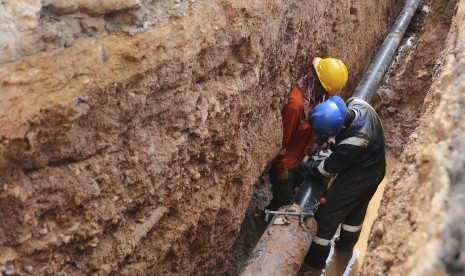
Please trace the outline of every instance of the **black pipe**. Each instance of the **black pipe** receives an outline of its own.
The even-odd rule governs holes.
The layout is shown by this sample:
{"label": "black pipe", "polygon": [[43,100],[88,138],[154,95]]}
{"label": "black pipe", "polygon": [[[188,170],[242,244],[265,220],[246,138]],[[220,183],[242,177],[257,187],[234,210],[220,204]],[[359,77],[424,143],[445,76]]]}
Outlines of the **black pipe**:
{"label": "black pipe", "polygon": [[310,205],[311,203],[309,202],[312,202],[315,196],[314,195],[314,190],[312,186],[312,183],[307,182],[303,183],[294,197],[293,203],[295,203],[299,205],[303,210],[307,211],[309,203]]}
{"label": "black pipe", "polygon": [[307,176],[305,182],[301,186],[294,197],[292,202],[298,204],[305,212],[312,211],[316,211],[316,208],[313,208],[320,202],[320,198],[324,196],[326,189],[326,184],[327,186],[326,180],[319,178],[315,177]]}
{"label": "black pipe", "polygon": [[367,71],[354,92],[354,96],[362,99],[369,103],[378,87],[380,82],[388,68],[404,33],[419,3],[419,0],[407,0],[407,1],[400,14],[390,30],[390,32],[379,49],[374,58]]}

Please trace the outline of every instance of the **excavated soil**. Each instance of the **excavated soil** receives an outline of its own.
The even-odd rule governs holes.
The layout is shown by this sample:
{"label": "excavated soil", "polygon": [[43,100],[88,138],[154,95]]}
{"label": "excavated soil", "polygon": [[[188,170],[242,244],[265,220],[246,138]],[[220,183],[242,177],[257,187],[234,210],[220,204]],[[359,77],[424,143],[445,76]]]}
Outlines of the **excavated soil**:
{"label": "excavated soil", "polygon": [[[227,268],[227,256],[233,244],[253,192],[253,186],[279,148],[281,128],[280,112],[293,83],[308,70],[312,55],[337,56],[345,61],[350,70],[349,92],[368,65],[372,55],[399,10],[402,1],[327,1],[313,5],[300,1],[173,1],[43,1],[20,0],[1,3],[0,14],[8,19],[7,30],[1,29],[0,48],[3,62],[0,66],[0,250],[0,273],[47,275],[135,275],[200,275],[223,274]],[[152,12],[146,18],[149,23],[134,21],[138,12]]]}
{"label": "excavated soil", "polygon": [[427,1],[418,10],[407,30],[399,48],[398,53],[375,96],[372,103],[382,119],[386,132],[386,146],[396,157],[400,156],[405,145],[409,140],[410,135],[419,136],[414,131],[419,124],[418,120],[422,113],[424,100],[433,80],[433,76],[437,75],[442,65],[443,61],[439,59],[441,52],[444,48],[444,42],[448,34],[454,6],[457,1],[449,1],[442,3],[435,1]]}
{"label": "excavated soil", "polygon": [[[0,2],[0,120],[0,274],[63,275],[236,275],[263,227],[261,212],[270,198],[269,182],[263,173],[279,148],[281,131],[280,111],[294,82],[308,70],[312,55],[337,56],[348,64],[350,82],[343,96],[351,94],[404,1],[328,1],[309,4],[304,1],[242,1],[210,0],[182,1],[121,0],[103,1],[18,0]],[[403,45],[409,49],[391,70],[374,103],[385,124],[388,147],[399,159],[382,199],[378,218],[373,226],[361,275],[460,275],[465,273],[463,211],[464,201],[465,105],[465,2],[456,0],[433,0],[423,8],[408,33],[419,33]]]}

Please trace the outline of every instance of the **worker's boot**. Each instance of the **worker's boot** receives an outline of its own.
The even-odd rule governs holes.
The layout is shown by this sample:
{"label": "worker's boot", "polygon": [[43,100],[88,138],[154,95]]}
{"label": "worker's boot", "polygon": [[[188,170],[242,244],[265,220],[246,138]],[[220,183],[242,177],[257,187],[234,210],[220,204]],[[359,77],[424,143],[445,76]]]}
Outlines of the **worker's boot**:
{"label": "worker's boot", "polygon": [[273,165],[269,172],[269,177],[272,184],[272,188],[273,198],[269,205],[267,209],[273,210],[277,210],[281,207],[286,205],[290,205],[293,197],[293,189],[292,185],[293,175],[292,171],[289,172],[289,179],[285,180],[278,179],[276,169]]}
{"label": "worker's boot", "polygon": [[361,231],[353,232],[341,231],[341,235],[335,240],[335,249],[339,251],[347,252],[351,252],[353,249],[359,238]]}
{"label": "worker's boot", "polygon": [[326,246],[321,245],[314,243],[313,242],[305,258],[305,263],[316,269],[324,269],[326,265],[326,260],[330,252],[330,245]]}

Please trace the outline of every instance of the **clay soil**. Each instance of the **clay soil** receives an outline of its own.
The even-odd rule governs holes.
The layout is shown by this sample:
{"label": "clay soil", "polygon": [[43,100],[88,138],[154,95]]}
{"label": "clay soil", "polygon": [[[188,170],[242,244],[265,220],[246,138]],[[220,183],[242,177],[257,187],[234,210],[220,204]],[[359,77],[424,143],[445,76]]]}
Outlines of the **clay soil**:
{"label": "clay soil", "polygon": [[422,114],[425,105],[429,105],[430,101],[424,101],[435,76],[439,73],[443,62],[441,53],[445,46],[444,42],[448,34],[454,5],[458,1],[448,1],[442,4],[432,1],[426,1],[417,11],[410,24],[399,47],[398,53],[375,96],[372,103],[382,119],[385,128],[386,146],[397,158],[401,155],[405,145],[409,140],[418,137],[418,133],[414,132],[419,123],[419,119]]}
{"label": "clay soil", "polygon": [[[463,176],[463,146],[459,140],[463,140],[463,118],[456,111],[463,103],[463,77],[459,68],[463,39],[463,4],[456,1],[431,1],[429,13],[416,46],[409,57],[405,68],[397,77],[402,85],[394,89],[399,92],[398,106],[403,110],[394,109],[390,114],[389,107],[383,112],[385,117],[394,117],[386,120],[392,135],[408,135],[408,139],[401,143],[392,139],[390,143],[393,149],[403,148],[399,162],[395,169],[393,179],[388,183],[378,216],[372,230],[372,236],[362,274],[367,275],[381,274],[398,275],[463,275],[465,264],[461,256],[463,251],[463,225],[458,222],[463,220],[463,215],[459,215],[456,208],[463,208]],[[395,123],[397,114],[410,113],[414,117],[419,111],[420,117],[413,132],[407,131],[412,117],[407,117],[407,124]],[[419,94],[426,97],[414,108],[400,104],[404,98],[408,101],[418,99]],[[454,204],[449,204],[449,197],[454,199]]]}
{"label": "clay soil", "polygon": [[[223,274],[227,268],[227,256],[237,235],[255,183],[279,148],[281,130],[280,111],[295,80],[307,71],[313,55],[338,56],[351,68],[350,78],[357,79],[368,64],[369,58],[401,6],[398,0],[349,2],[334,0],[310,5],[303,1],[235,1],[221,0],[185,1],[92,1],[92,3],[143,3],[139,10],[135,7],[105,14],[91,14],[83,7],[64,11],[55,7],[40,7],[40,1],[18,0],[7,4],[35,3],[34,14],[28,14],[22,9],[15,13],[7,9],[9,15],[27,19],[46,28],[27,31],[38,41],[52,32],[46,44],[25,43],[37,51],[18,53],[11,62],[0,64],[0,272],[30,273],[41,275],[77,275],[90,274],[200,275]],[[347,51],[345,45],[355,45],[357,51]],[[143,23],[146,12],[149,27]],[[90,1],[75,1],[85,5]]]}
{"label": "clay soil", "polygon": [[[237,275],[249,253],[265,228],[262,211],[271,198],[266,169],[280,145],[280,111],[294,82],[306,71],[313,55],[342,57],[350,69],[350,82],[344,96],[353,90],[404,1],[328,1],[313,5],[298,1],[205,1],[157,1],[161,9],[150,9],[154,1],[142,1],[150,14],[148,28],[140,19],[138,10],[124,11],[97,16],[82,9],[70,14],[46,8],[42,11],[41,24],[52,24],[51,33],[68,33],[63,41],[58,35],[35,50],[14,57],[14,62],[0,64],[0,274],[65,275],[221,275]],[[388,147],[401,160],[381,202],[380,217],[374,227],[363,274],[376,275],[391,272],[395,275],[409,275],[405,257],[415,253],[427,228],[425,210],[449,172],[458,172],[460,162],[438,169],[442,178],[431,181],[430,172],[439,153],[431,150],[420,157],[414,155],[429,144],[414,144],[429,136],[429,123],[441,100],[440,91],[429,88],[447,61],[441,54],[446,39],[453,57],[459,59],[460,31],[465,12],[458,8],[457,37],[448,34],[457,1],[433,1],[423,8],[408,34],[420,33],[390,73],[374,103],[385,124]],[[445,124],[435,123],[434,133],[443,140],[457,124],[457,113],[452,113]],[[455,269],[453,239],[448,239],[451,244],[443,258]],[[452,64],[449,77],[441,78],[443,91],[462,70],[454,71]],[[453,157],[452,149],[461,150],[458,137],[454,143],[440,145]],[[409,247],[401,243],[411,232],[413,245]],[[460,229],[451,228],[448,237],[460,236]],[[420,183],[425,185],[410,186],[405,183]]]}

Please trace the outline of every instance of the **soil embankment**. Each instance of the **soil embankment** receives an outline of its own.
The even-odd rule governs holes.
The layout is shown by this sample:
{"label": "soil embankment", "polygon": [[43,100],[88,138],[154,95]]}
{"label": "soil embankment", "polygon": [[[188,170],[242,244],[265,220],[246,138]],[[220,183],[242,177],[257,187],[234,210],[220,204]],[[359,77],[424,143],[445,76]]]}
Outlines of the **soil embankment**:
{"label": "soil embankment", "polygon": [[9,23],[2,26],[0,41],[0,198],[0,268],[8,272],[43,274],[149,274],[154,275],[223,273],[226,269],[226,258],[237,234],[256,181],[280,146],[280,111],[294,82],[307,70],[313,55],[336,56],[345,61],[350,70],[350,83],[345,93],[352,90],[371,59],[372,55],[400,9],[400,1],[332,1],[310,4],[300,1],[155,1],[40,1],[20,0],[1,3],[0,13]]}
{"label": "soil embankment", "polygon": [[[465,77],[463,67],[465,63],[463,44],[465,40],[464,29],[465,7],[462,1],[432,1],[430,5],[430,16],[426,21],[416,47],[400,74],[395,76],[399,81],[395,89],[400,96],[397,101],[403,109],[395,113],[412,113],[413,118],[408,118],[407,123],[414,122],[413,128],[388,119],[387,123],[398,128],[391,128],[397,136],[408,137],[392,178],[388,184],[380,207],[379,216],[374,224],[362,275],[462,275],[465,270],[465,263],[462,252],[465,248],[463,238],[465,230],[463,223],[463,211],[465,193],[463,188],[464,148],[463,143],[465,132],[463,108],[465,101],[463,90]],[[416,100],[422,103],[414,108],[404,104]],[[394,147],[399,148],[395,142]]]}

